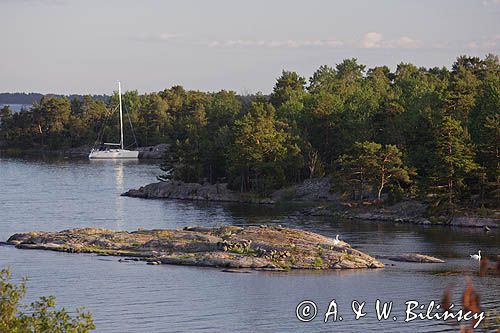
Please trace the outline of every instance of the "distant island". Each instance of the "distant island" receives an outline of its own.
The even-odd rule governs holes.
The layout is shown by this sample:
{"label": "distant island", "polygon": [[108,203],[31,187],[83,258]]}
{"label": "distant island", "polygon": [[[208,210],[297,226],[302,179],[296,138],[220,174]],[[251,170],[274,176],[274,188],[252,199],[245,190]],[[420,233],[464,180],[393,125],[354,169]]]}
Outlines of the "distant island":
{"label": "distant island", "polygon": [[[45,94],[30,92],[32,93],[19,92],[15,93],[5,92],[0,94],[0,105],[2,104],[7,105],[12,104],[31,105],[38,102],[45,96],[50,96],[58,98],[65,97],[71,100],[76,100],[74,99],[82,100],[85,95],[71,94],[72,95],[50,94]],[[91,95],[92,99],[97,101],[98,100],[106,102],[109,101],[110,96],[106,95]]]}
{"label": "distant island", "polygon": [[[354,58],[345,60],[335,66],[320,66],[308,80],[295,72],[283,71],[270,95],[240,96],[231,91],[207,92],[189,91],[178,85],[159,92],[140,95],[137,91],[128,91],[122,96],[127,122],[133,124],[134,131],[127,133],[126,138],[135,138],[139,146],[166,144],[169,148],[161,167],[166,172],[158,178],[163,181],[175,180],[193,184],[226,184],[229,190],[263,198],[307,179],[326,178],[331,180],[331,192],[338,194],[337,201],[350,206],[369,205],[379,206],[410,200],[424,203],[429,216],[475,215],[492,217],[498,220],[500,196],[500,68],[498,55],[489,54],[483,58],[460,55],[450,68],[425,68],[406,63],[399,64],[394,72],[384,65],[368,69]],[[117,131],[116,107],[118,97],[116,93],[112,96],[67,96],[24,94],[1,95],[0,101],[33,102],[31,109],[14,113],[7,106],[0,109],[0,148],[4,151],[53,150],[92,145],[96,141],[116,142]]]}

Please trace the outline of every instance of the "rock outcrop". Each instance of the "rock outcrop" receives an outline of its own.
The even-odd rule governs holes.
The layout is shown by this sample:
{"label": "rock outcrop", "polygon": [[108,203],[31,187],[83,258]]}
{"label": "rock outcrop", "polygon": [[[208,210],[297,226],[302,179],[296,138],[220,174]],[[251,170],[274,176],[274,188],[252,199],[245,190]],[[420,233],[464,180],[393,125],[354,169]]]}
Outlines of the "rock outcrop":
{"label": "rock outcrop", "polygon": [[138,189],[132,189],[122,194],[124,196],[154,199],[169,199],[192,200],[197,200],[223,202],[258,203],[259,204],[271,204],[275,202],[268,198],[262,198],[250,193],[242,193],[229,190],[226,183],[214,184],[185,183],[181,181],[169,180],[170,181],[160,182],[149,184]]}
{"label": "rock outcrop", "polygon": [[239,227],[226,226],[217,228],[189,227],[182,229],[169,229],[141,230],[132,232],[90,228],[66,230],[58,232],[35,232],[19,233],[10,237],[6,243],[21,249],[34,249],[49,250],[73,253],[95,253],[105,255],[132,257],[153,264],[170,264],[234,268],[246,268],[266,270],[309,269],[337,269],[380,268],[385,267],[379,260],[353,248],[346,242],[335,243],[334,239],[310,232],[280,227],[262,226]]}
{"label": "rock outcrop", "polygon": [[167,144],[157,144],[159,145],[144,147],[138,147],[139,154],[138,158],[141,159],[163,159],[169,150],[170,146]]}
{"label": "rock outcrop", "polygon": [[315,202],[325,201],[326,202],[338,202],[340,197],[339,193],[332,192],[331,189],[332,185],[329,178],[324,177],[322,178],[317,178],[307,179],[300,183],[274,192],[270,197],[275,201]]}
{"label": "rock outcrop", "polygon": [[345,205],[341,209],[337,204],[336,208],[331,205],[324,205],[306,209],[300,212],[301,215],[314,216],[325,216],[343,218],[357,220],[363,220],[381,222],[387,222],[405,224],[434,225],[479,228],[484,228],[489,229],[496,228],[500,228],[500,219],[496,215],[491,217],[469,216],[462,216],[448,217],[442,216],[428,217],[426,213],[426,204],[413,200],[407,200],[390,206],[360,205],[356,207],[352,207]]}
{"label": "rock outcrop", "polygon": [[405,254],[390,256],[385,256],[383,257],[379,256],[378,258],[384,259],[388,259],[393,261],[404,262],[426,263],[444,263],[445,261],[441,259],[434,257],[426,255],[415,253],[403,253]]}

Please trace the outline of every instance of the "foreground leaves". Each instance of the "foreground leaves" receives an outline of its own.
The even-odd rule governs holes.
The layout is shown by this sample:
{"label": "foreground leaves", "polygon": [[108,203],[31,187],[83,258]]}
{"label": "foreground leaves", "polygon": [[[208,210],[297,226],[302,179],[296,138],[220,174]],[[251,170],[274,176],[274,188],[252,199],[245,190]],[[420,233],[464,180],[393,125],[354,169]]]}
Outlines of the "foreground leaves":
{"label": "foreground leaves", "polygon": [[76,314],[73,318],[64,308],[60,309],[56,309],[56,300],[54,296],[42,297],[28,306],[20,304],[26,293],[26,278],[18,285],[11,283],[11,274],[9,269],[2,269],[0,272],[0,332],[21,333],[29,332],[52,333],[84,333],[95,329],[91,313],[83,311],[83,308],[77,309]]}

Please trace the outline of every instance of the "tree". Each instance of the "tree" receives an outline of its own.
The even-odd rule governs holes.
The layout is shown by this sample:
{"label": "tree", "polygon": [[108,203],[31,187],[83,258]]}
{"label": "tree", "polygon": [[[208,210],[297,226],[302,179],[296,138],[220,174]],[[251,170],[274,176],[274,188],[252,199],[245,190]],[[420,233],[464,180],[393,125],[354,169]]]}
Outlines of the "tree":
{"label": "tree", "polygon": [[227,177],[227,158],[229,143],[232,139],[234,123],[241,109],[241,102],[234,92],[226,91],[223,90],[214,94],[207,104],[206,113],[207,123],[202,132],[200,155],[204,178],[208,178],[209,183],[213,183],[219,180]]}
{"label": "tree", "polygon": [[[106,118],[109,113],[104,102],[94,100],[91,95],[87,95],[82,98],[76,98],[71,101],[71,115],[67,125],[68,129],[69,139],[72,147],[78,146],[83,144],[87,144],[89,145],[95,142],[106,123]],[[112,127],[116,129],[116,125]]]}
{"label": "tree", "polygon": [[434,183],[434,188],[438,193],[436,206],[441,206],[446,211],[453,213],[462,192],[466,187],[466,178],[472,176],[474,171],[477,171],[479,167],[474,160],[475,156],[473,147],[470,141],[470,137],[467,131],[462,127],[460,122],[454,119],[450,116],[445,116],[437,130],[436,136],[437,140],[436,150],[437,160],[434,164],[434,168],[432,176]]}
{"label": "tree", "polygon": [[[43,332],[76,333],[84,333],[95,329],[91,313],[83,312],[83,308],[78,309],[75,317],[72,317],[64,308],[59,310],[55,309],[56,303],[54,296],[42,297],[37,301],[33,302],[29,307],[20,304],[26,293],[26,280],[24,280],[18,285],[11,283],[11,277],[9,269],[2,269],[0,272],[0,332],[15,332],[20,333]],[[23,308],[27,309],[25,312]]]}
{"label": "tree", "polygon": [[8,107],[10,106],[5,106],[0,109],[0,140],[9,140],[10,138],[10,131],[12,130],[13,122],[13,117],[12,110]]}
{"label": "tree", "polygon": [[321,91],[332,92],[335,86],[336,78],[337,73],[335,69],[331,67],[326,65],[322,65],[315,71],[309,81],[308,91],[315,94]]}
{"label": "tree", "polygon": [[350,59],[346,59],[342,62],[336,66],[337,73],[336,77],[337,81],[335,88],[335,92],[342,96],[344,96],[347,98],[355,92],[359,87],[362,81],[365,70],[365,65],[358,64],[356,58],[352,58]]}
{"label": "tree", "polygon": [[139,144],[148,146],[160,143],[165,141],[172,128],[172,121],[171,116],[169,113],[169,105],[161,96],[155,93],[147,94],[141,97],[140,106],[138,110],[138,124],[137,133],[139,134],[140,140]]}
{"label": "tree", "polygon": [[379,143],[367,142],[356,142],[353,149],[352,153],[343,155],[339,160],[340,168],[340,176],[341,180],[350,190],[354,192],[354,197],[358,197],[362,200],[367,187],[370,192],[375,191],[377,200],[381,201],[383,191],[389,187],[394,191],[401,189],[403,186],[410,183],[410,171],[403,163],[402,158],[402,154],[396,146],[392,145],[383,146]]}
{"label": "tree", "polygon": [[38,133],[40,138],[40,142],[43,147],[46,144],[52,147],[67,145],[67,138],[64,134],[67,125],[71,114],[70,102],[68,98],[61,97],[43,96],[39,104],[35,104],[32,111],[35,129]]}
{"label": "tree", "polygon": [[287,153],[287,148],[286,144],[288,136],[281,126],[282,126],[275,118],[275,109],[271,104],[260,102],[253,102],[248,113],[235,122],[235,128],[234,139],[229,152],[230,170],[232,177],[233,187],[239,188],[241,192],[252,190],[264,194],[283,185],[285,180],[282,164],[286,157]]}
{"label": "tree", "polygon": [[342,151],[350,146],[350,139],[343,135],[345,133],[340,129],[342,120],[343,104],[339,96],[325,91],[318,92],[320,93],[308,95],[304,102],[304,106],[303,117],[301,121],[301,125],[305,141],[309,142],[313,149],[318,151],[321,160],[329,166],[333,160],[337,158]]}
{"label": "tree", "polygon": [[467,122],[469,112],[473,107],[475,103],[475,99],[480,85],[480,81],[478,77],[481,64],[481,60],[476,57],[467,57],[463,56],[458,58],[454,64],[446,101],[446,110],[447,114],[460,121],[463,123]]}
{"label": "tree", "polygon": [[469,125],[472,139],[477,147],[477,162],[485,169],[485,190],[497,203],[500,197],[500,77],[491,75],[487,77],[483,82],[477,101],[476,105],[470,114]]}
{"label": "tree", "polygon": [[282,104],[288,101],[300,99],[305,92],[305,88],[306,80],[295,72],[287,71],[283,71],[281,76],[277,80],[272,93],[270,97],[271,102],[275,108],[279,108]]}

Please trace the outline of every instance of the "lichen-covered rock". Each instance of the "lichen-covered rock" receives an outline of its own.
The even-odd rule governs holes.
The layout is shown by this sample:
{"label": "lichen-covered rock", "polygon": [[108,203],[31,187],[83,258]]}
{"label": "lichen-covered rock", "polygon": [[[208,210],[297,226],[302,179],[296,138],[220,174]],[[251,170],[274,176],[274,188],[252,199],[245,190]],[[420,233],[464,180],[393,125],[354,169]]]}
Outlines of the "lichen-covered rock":
{"label": "lichen-covered rock", "polygon": [[92,253],[139,258],[150,263],[174,264],[231,268],[247,268],[267,270],[300,269],[336,269],[383,268],[383,264],[374,258],[353,248],[346,242],[336,243],[334,239],[310,232],[280,227],[262,226],[238,227],[227,226],[218,228],[188,227],[182,230],[170,229],[141,230],[132,232],[90,228],[66,230],[58,232],[31,232],[14,234],[6,243],[24,249],[38,249],[77,253]]}

